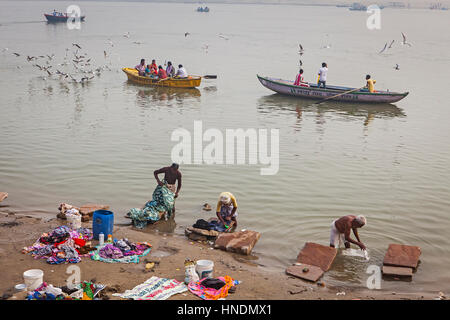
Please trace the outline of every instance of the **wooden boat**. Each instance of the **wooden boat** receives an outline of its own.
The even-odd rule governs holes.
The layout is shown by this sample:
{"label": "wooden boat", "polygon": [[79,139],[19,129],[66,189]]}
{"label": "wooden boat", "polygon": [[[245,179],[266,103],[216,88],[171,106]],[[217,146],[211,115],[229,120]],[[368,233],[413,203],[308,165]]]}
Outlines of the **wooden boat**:
{"label": "wooden boat", "polygon": [[[44,15],[48,22],[54,23],[59,22],[67,22],[67,20],[71,17],[65,13],[61,15],[45,14]],[[80,19],[80,21],[84,21],[85,17],[86,16],[81,16]]]}
{"label": "wooden boat", "polygon": [[295,82],[286,80],[267,77],[264,77],[257,75],[258,79],[264,87],[281,94],[304,98],[317,99],[326,99],[331,97],[348,91],[357,90],[353,92],[344,94],[329,100],[333,101],[360,102],[375,103],[393,103],[399,101],[407,96],[410,92],[401,93],[386,91],[378,91],[371,93],[366,90],[358,90],[358,88],[335,86],[327,85],[326,88],[318,88],[317,84],[309,83],[309,87],[298,86],[293,84]]}
{"label": "wooden boat", "polygon": [[160,80],[161,79],[156,79],[145,76],[140,76],[137,70],[133,68],[122,68],[123,72],[127,75],[129,81],[139,84],[149,86],[165,87],[188,88],[194,88],[200,86],[202,77],[198,76],[190,76],[187,78],[168,78]]}

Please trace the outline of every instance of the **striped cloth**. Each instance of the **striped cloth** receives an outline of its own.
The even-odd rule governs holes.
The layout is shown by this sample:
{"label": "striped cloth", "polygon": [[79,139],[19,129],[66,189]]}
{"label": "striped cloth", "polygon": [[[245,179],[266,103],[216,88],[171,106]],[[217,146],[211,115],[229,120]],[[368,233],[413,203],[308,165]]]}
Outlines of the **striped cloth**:
{"label": "striped cloth", "polygon": [[151,278],[147,280],[143,283],[137,286],[130,290],[127,290],[123,293],[117,293],[112,295],[118,296],[124,299],[143,300],[165,300],[175,294],[181,293],[187,291],[187,287],[185,284],[174,279],[160,278],[156,276],[152,276]]}

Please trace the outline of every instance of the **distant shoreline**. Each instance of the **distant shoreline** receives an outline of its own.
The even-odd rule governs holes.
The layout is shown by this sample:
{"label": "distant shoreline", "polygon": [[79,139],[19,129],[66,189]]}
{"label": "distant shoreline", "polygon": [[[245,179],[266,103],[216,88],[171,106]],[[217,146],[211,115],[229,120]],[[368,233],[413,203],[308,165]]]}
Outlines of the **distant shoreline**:
{"label": "distant shoreline", "polygon": [[[376,1],[369,1],[365,0],[359,1],[354,0],[350,1],[336,1],[336,3],[331,3],[327,2],[321,3],[308,3],[303,2],[299,3],[291,2],[280,2],[276,0],[259,2],[261,1],[244,1],[210,0],[204,2],[195,0],[189,1],[167,0],[169,1],[155,0],[157,1],[151,0],[78,0],[82,2],[111,2],[150,3],[179,4],[194,4],[200,6],[204,5],[209,6],[216,4],[245,5],[287,5],[298,6],[321,7],[336,7],[344,5],[350,5],[355,2],[358,2],[362,4],[372,4]],[[450,7],[450,1],[434,1],[430,0],[419,4],[415,3],[412,4],[408,1],[379,1],[375,4],[382,5],[388,9],[430,9],[430,5],[440,3],[445,7]],[[405,5],[405,7],[392,7],[388,5],[393,2],[397,2]],[[27,2],[31,1],[35,3],[35,0],[17,0],[21,2]],[[57,1],[62,2],[59,0],[38,0],[44,2]],[[7,2],[13,0],[0,0],[0,2]],[[345,10],[347,7],[343,7]]]}

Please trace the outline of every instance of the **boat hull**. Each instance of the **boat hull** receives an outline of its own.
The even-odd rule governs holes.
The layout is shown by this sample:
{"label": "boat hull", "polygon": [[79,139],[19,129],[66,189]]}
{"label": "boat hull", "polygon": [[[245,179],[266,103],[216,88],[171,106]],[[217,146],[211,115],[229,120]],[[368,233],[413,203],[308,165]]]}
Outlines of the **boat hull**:
{"label": "boat hull", "polygon": [[202,77],[198,76],[192,76],[188,78],[184,79],[173,78],[169,78],[161,80],[143,76],[139,76],[137,70],[132,68],[122,68],[123,72],[127,75],[129,81],[138,84],[147,86],[162,87],[185,88],[194,88],[200,86]]}
{"label": "boat hull", "polygon": [[[67,22],[67,20],[71,17],[67,16],[55,16],[51,14],[44,14],[44,15],[48,22],[54,23],[59,22]],[[86,16],[81,16],[80,19],[82,21],[84,21],[85,17]]]}
{"label": "boat hull", "polygon": [[[285,80],[266,77],[262,77],[257,74],[258,79],[264,87],[281,94],[304,98],[323,100],[353,89],[358,90],[355,88],[328,86],[326,89],[322,88],[318,88],[316,84],[310,84],[310,87],[305,87],[294,85],[292,81]],[[365,91],[355,91],[355,92],[344,94],[334,98],[330,99],[330,101],[360,102],[369,103],[393,103],[399,101],[408,95],[408,92],[403,93],[389,92],[383,91],[372,93]]]}

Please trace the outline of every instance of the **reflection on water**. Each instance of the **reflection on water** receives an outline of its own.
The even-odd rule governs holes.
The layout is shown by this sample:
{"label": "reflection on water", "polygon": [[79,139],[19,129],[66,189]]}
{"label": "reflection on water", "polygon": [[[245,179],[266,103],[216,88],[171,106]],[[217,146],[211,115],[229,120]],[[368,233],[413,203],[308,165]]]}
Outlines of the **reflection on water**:
{"label": "reflection on water", "polygon": [[181,103],[187,99],[192,99],[200,101],[201,93],[199,89],[193,88],[181,88],[159,87],[144,87],[141,85],[137,85],[131,82],[127,81],[124,86],[124,91],[135,90],[136,92],[136,104],[142,107],[147,107],[151,105],[156,102],[170,102]]}
{"label": "reflection on water", "polygon": [[300,126],[304,113],[315,113],[316,121],[320,129],[325,123],[325,113],[331,113],[337,115],[344,115],[351,120],[364,119],[363,126],[369,126],[374,119],[379,118],[407,117],[403,110],[392,104],[363,104],[365,103],[354,104],[332,101],[325,102],[318,105],[314,105],[315,102],[310,99],[305,99],[277,94],[273,94],[259,98],[257,110],[261,113],[273,113],[274,111],[289,112],[295,111],[297,118],[297,125]]}

